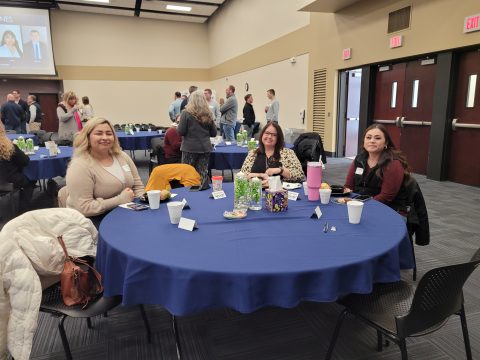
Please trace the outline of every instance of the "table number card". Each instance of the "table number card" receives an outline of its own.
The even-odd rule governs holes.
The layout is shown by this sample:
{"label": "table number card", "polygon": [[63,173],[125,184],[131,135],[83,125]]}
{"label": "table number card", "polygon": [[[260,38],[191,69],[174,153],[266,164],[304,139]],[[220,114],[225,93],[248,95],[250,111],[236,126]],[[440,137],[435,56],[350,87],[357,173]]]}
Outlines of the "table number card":
{"label": "table number card", "polygon": [[182,202],[184,206],[183,207],[184,211],[186,209],[191,209],[191,208],[188,203],[186,199],[184,197],[182,201]]}
{"label": "table number card", "polygon": [[299,197],[299,193],[291,191],[288,191],[288,200],[296,201],[302,199]]}
{"label": "table number card", "polygon": [[182,217],[181,216],[178,226],[179,229],[187,230],[188,231],[192,231],[196,229],[198,229],[198,227],[195,220]]}
{"label": "table number card", "polygon": [[323,215],[322,214],[321,210],[319,206],[317,206],[314,211],[314,212],[311,216],[312,219],[321,219],[319,218]]}
{"label": "table number card", "polygon": [[225,145],[230,146],[228,145],[232,145],[232,142],[231,141],[227,141],[226,140]]}
{"label": "table number card", "polygon": [[220,191],[216,191],[212,192],[212,195],[215,200],[217,200],[222,198],[226,198],[226,195],[224,191],[222,190],[218,190]]}

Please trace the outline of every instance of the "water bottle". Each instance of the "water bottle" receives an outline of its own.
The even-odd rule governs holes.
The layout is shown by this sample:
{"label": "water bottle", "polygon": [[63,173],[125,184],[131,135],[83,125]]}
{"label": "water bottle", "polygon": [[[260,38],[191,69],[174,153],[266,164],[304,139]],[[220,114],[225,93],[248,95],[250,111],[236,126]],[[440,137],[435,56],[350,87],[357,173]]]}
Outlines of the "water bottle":
{"label": "water bottle", "polygon": [[247,177],[244,173],[240,172],[235,174],[234,181],[234,210],[247,210],[249,206],[249,183]]}
{"label": "water bottle", "polygon": [[249,185],[250,204],[249,209],[252,210],[261,210],[262,208],[262,181],[257,177],[255,177],[250,180]]}

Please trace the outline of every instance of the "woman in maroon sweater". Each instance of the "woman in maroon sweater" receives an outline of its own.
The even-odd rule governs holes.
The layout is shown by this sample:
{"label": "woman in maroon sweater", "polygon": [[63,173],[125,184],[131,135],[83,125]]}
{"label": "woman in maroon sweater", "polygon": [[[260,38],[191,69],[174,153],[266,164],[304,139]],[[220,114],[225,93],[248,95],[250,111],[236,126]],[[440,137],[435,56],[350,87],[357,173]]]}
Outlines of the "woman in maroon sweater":
{"label": "woman in maroon sweater", "polygon": [[350,166],[347,176],[345,186],[360,194],[372,196],[376,200],[382,202],[398,211],[402,212],[406,206],[407,196],[404,185],[410,178],[410,172],[408,164],[404,156],[395,147],[385,127],[380,124],[374,124],[366,129],[364,137],[363,149]]}
{"label": "woman in maroon sweater", "polygon": [[176,130],[176,126],[177,126],[180,115],[178,113],[176,120],[172,125],[166,132],[164,140],[164,148],[165,158],[167,163],[181,163],[182,154],[180,150],[181,145],[182,141],[182,136],[178,134]]}

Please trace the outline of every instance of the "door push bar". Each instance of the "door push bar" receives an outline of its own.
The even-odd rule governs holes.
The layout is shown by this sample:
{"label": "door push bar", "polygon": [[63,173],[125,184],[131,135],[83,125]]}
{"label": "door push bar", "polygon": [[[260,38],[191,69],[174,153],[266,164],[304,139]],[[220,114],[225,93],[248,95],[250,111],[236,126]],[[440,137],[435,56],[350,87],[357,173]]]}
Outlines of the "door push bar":
{"label": "door push bar", "polygon": [[375,123],[388,124],[393,124],[400,128],[406,127],[405,126],[405,125],[426,126],[431,126],[432,123],[428,121],[409,121],[405,120],[405,117],[396,117],[396,119],[394,120],[374,120]]}
{"label": "door push bar", "polygon": [[462,123],[458,123],[456,118],[452,120],[452,130],[454,130],[454,131],[458,128],[465,128],[476,129],[480,129],[480,124],[474,124]]}

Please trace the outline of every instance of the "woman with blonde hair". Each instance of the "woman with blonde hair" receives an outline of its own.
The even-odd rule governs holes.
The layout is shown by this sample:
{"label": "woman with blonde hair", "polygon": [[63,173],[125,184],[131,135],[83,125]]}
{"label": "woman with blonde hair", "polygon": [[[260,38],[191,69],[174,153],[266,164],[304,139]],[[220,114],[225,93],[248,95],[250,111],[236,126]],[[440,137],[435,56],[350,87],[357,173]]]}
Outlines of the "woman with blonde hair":
{"label": "woman with blonde hair", "polygon": [[210,137],[215,137],[217,133],[216,126],[212,114],[202,90],[197,90],[190,95],[188,104],[182,112],[180,117],[180,121],[177,127],[177,132],[184,137],[182,143],[180,150],[182,151],[182,163],[192,165],[200,175],[202,179],[202,189],[208,188],[208,167],[211,149]]}
{"label": "woman with blonde hair", "polygon": [[21,190],[20,195],[20,212],[22,213],[28,211],[33,193],[35,181],[30,181],[23,173],[23,168],[28,165],[30,158],[22,152],[7,136],[3,125],[0,121],[0,180],[5,183],[13,183],[15,188]]}
{"label": "woman with blonde hair", "polygon": [[122,151],[119,145],[118,139],[112,125],[107,119],[100,117],[94,117],[87,122],[83,130],[74,139],[74,155],[67,171],[66,178],[66,186],[59,191],[59,203],[75,209],[91,219],[97,227],[105,214],[118,205],[130,202],[136,197],[140,197],[144,192],[144,187],[135,165],[129,156]]}
{"label": "woman with blonde hair", "polygon": [[66,145],[70,145],[76,133],[82,130],[81,114],[78,110],[77,101],[78,99],[76,95],[73,91],[67,91],[63,96],[63,101],[58,104],[57,111],[57,116],[59,121],[59,125],[58,130],[59,140]]}

